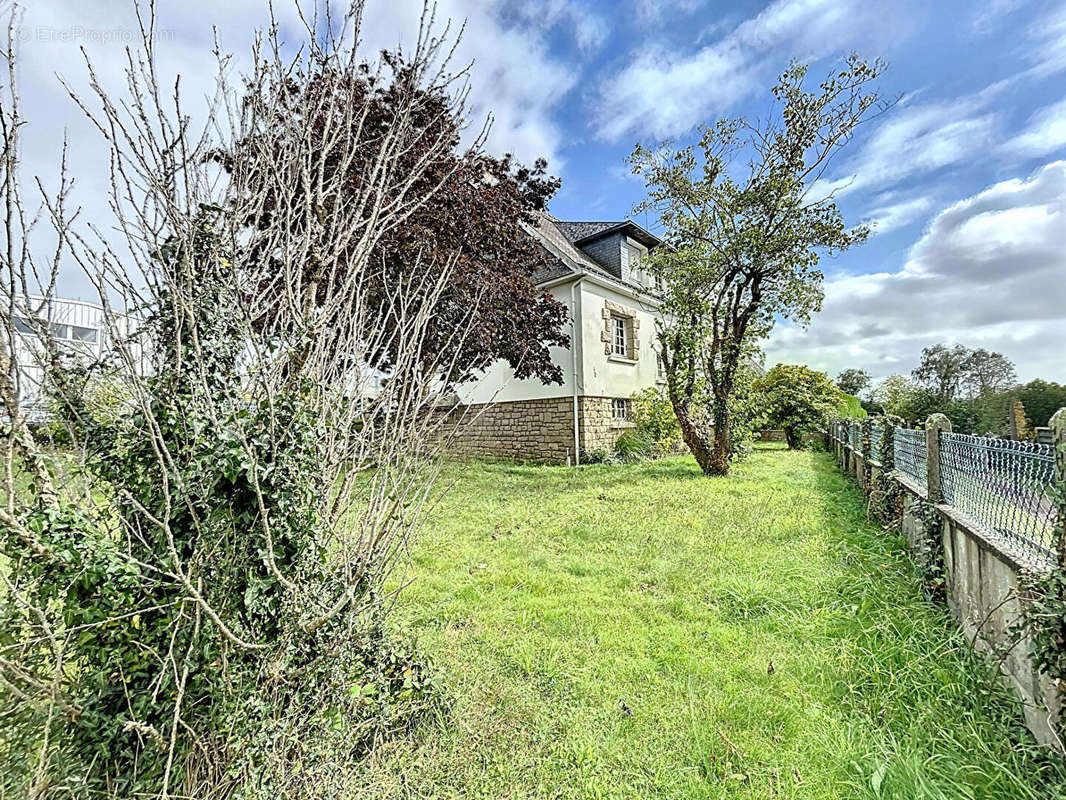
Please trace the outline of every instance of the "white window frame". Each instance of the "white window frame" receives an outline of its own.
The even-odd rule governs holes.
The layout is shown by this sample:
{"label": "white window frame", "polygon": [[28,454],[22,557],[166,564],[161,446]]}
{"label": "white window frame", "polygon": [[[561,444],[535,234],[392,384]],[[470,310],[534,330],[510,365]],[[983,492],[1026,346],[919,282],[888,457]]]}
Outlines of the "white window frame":
{"label": "white window frame", "polygon": [[628,421],[628,401],[623,398],[612,398],[612,419],[617,422]]}
{"label": "white window frame", "polygon": [[618,315],[612,315],[611,320],[611,333],[612,355],[622,357],[628,357],[629,353],[629,323],[627,319]]}
{"label": "white window frame", "polygon": [[635,272],[641,269],[642,267],[644,252],[639,246],[627,242],[629,265],[631,271]]}

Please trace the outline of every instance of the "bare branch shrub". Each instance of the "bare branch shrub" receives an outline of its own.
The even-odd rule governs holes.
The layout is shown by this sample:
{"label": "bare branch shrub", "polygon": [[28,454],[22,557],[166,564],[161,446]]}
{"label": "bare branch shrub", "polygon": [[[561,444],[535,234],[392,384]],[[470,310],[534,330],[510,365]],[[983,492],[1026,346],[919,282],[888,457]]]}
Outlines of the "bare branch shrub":
{"label": "bare branch shrub", "polygon": [[[450,38],[436,36],[430,10],[400,71],[391,58],[367,65],[358,54],[360,3],[343,13],[309,20],[300,52],[284,48],[274,24],[256,41],[250,72],[238,81],[219,54],[218,93],[205,116],[187,109],[179,81],[168,83],[157,73],[153,41],[154,7],[139,7],[144,47],[129,53],[124,96],[105,91],[87,61],[93,93],[74,97],[110,149],[112,230],[82,226],[66,205],[71,179],[64,160],[60,188],[30,214],[19,178],[20,117],[11,27],[5,56],[9,70],[0,123],[5,211],[0,398],[4,408],[4,500],[0,515],[0,701],[0,795],[36,797],[338,796],[347,772],[379,738],[412,721],[432,696],[432,681],[412,654],[391,641],[383,623],[390,602],[385,583],[423,509],[447,432],[439,406],[449,350],[427,360],[425,342],[452,264],[422,265],[397,282],[372,256],[376,244],[430,196],[412,192],[422,169],[454,141],[426,139],[425,100],[447,96],[443,113],[463,115],[462,72],[452,71]],[[77,263],[93,281],[105,310],[106,363],[80,364],[52,334],[43,316],[63,263]],[[44,440],[20,405],[27,352],[39,361],[62,436]],[[367,98],[386,89],[402,97],[387,125],[367,125]],[[298,118],[281,98],[313,84]],[[48,225],[54,245],[43,258],[34,240]],[[252,167],[230,172],[219,164],[227,154]]]}

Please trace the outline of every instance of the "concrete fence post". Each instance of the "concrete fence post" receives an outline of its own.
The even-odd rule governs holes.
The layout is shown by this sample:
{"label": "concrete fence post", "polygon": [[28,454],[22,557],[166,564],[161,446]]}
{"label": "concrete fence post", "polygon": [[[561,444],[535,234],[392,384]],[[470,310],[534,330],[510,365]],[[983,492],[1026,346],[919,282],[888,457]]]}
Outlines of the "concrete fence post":
{"label": "concrete fence post", "polygon": [[950,421],[944,414],[936,413],[929,416],[926,422],[927,482],[928,501],[932,504],[942,503],[943,498],[941,487],[940,436],[941,432],[952,432],[952,426]]}
{"label": "concrete fence post", "polygon": [[1061,408],[1053,416],[1049,424],[1052,431],[1052,445],[1055,450],[1055,483],[1058,507],[1058,516],[1056,529],[1058,534],[1057,551],[1060,565],[1066,570],[1066,408]]}

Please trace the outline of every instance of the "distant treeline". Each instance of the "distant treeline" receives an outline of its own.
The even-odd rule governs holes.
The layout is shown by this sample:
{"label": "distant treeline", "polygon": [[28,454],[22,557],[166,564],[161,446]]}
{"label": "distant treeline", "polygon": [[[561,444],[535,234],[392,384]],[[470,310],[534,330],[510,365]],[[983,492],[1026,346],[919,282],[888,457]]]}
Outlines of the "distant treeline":
{"label": "distant treeline", "polygon": [[922,422],[932,413],[943,413],[949,417],[955,431],[978,434],[1012,435],[1011,416],[1014,408],[1016,434],[1022,438],[1031,438],[1034,427],[1046,427],[1051,417],[1059,408],[1066,407],[1066,385],[1037,379],[1024,384],[1017,383],[1014,364],[1002,354],[981,349],[971,350],[960,345],[936,345],[923,350],[921,362],[909,376],[892,375],[874,385],[866,371],[854,369],[845,370],[836,378],[841,390],[864,397],[861,405],[869,412],[894,414],[913,424]]}

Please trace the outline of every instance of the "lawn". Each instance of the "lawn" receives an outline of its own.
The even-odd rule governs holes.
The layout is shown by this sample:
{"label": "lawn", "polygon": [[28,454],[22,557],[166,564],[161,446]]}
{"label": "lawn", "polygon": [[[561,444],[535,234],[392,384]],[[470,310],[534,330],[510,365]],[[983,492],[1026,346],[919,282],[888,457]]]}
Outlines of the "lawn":
{"label": "lawn", "polygon": [[1066,798],[1066,769],[1035,746],[1020,724],[1017,709],[983,661],[971,654],[946,612],[925,602],[899,539],[867,523],[861,493],[838,473],[826,454],[763,449],[726,479],[704,479],[688,457],[632,466],[551,467],[477,463],[451,466],[445,476],[453,485],[429,516],[413,551],[411,569],[394,618],[398,628],[410,631],[443,676],[447,710],[412,737],[396,739],[382,748],[367,767],[368,796],[431,798],[946,798]]}

